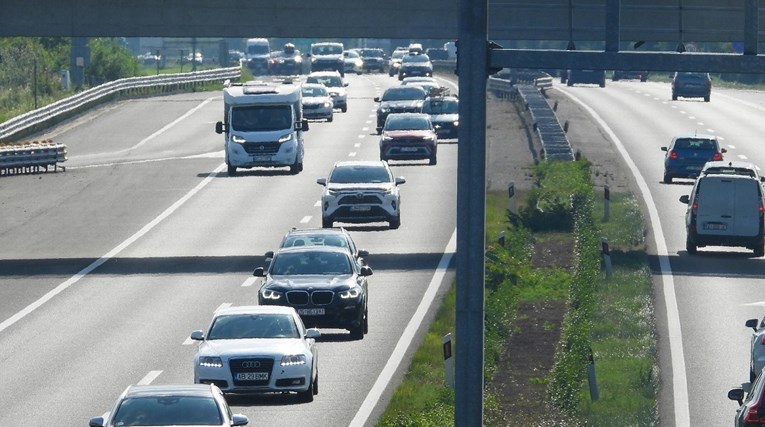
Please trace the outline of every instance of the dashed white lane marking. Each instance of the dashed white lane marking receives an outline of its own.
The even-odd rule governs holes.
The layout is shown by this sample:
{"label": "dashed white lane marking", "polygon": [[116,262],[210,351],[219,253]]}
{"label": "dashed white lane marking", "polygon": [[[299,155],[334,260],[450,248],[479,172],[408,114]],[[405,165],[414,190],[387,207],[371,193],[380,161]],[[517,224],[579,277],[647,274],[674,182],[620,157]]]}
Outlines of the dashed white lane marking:
{"label": "dashed white lane marking", "polygon": [[702,126],[704,126],[704,123],[702,122],[697,122],[697,125]]}
{"label": "dashed white lane marking", "polygon": [[725,139],[724,137],[720,136],[716,137],[718,138],[718,140],[724,141]]}
{"label": "dashed white lane marking", "polygon": [[708,128],[705,130],[710,133],[714,133],[716,131],[712,130],[714,129]]}
{"label": "dashed white lane marking", "polygon": [[354,146],[355,148],[359,148],[361,147],[361,143],[355,143]]}
{"label": "dashed white lane marking", "polygon": [[309,223],[312,217],[313,216],[304,216],[300,221],[301,224]]}
{"label": "dashed white lane marking", "polygon": [[247,279],[242,283],[241,287],[251,287],[257,280],[257,278],[253,276]]}
{"label": "dashed white lane marking", "polygon": [[685,111],[681,110],[680,109],[679,113],[685,115],[687,114]]}
{"label": "dashed white lane marking", "polygon": [[357,153],[355,152],[350,152],[349,155],[349,157],[356,157]]}
{"label": "dashed white lane marking", "polygon": [[365,138],[367,136],[363,134],[362,135],[358,135],[358,138],[361,139]]}
{"label": "dashed white lane marking", "polygon": [[67,289],[110,259],[115,257],[125,249],[145,235],[165,219],[172,214],[217,177],[219,172],[225,169],[226,166],[224,162],[216,168],[212,173],[200,182],[200,183],[158,216],[126,240],[64,282],[60,284],[35,301],[0,324],[0,332],[6,329],[30,314],[60,293]]}
{"label": "dashed white lane marking", "polygon": [[370,124],[373,122],[371,120],[367,120],[366,122],[365,120],[365,124]]}
{"label": "dashed white lane marking", "polygon": [[366,127],[366,126],[362,128],[362,132],[366,132],[369,131],[369,127]]}
{"label": "dashed white lane marking", "polygon": [[161,370],[155,370],[153,371],[149,371],[149,373],[136,384],[138,385],[148,385],[152,383],[163,371]]}
{"label": "dashed white lane marking", "polygon": [[728,147],[728,148],[733,149],[737,148],[733,145],[729,144]]}
{"label": "dashed white lane marking", "polygon": [[688,119],[694,120],[697,118],[694,116],[688,116]]}
{"label": "dashed white lane marking", "polygon": [[671,108],[675,109],[679,108],[677,106],[673,105],[672,104]]}
{"label": "dashed white lane marking", "polygon": [[739,153],[738,157],[743,160],[747,160],[748,159],[747,156],[740,154]]}
{"label": "dashed white lane marking", "polygon": [[314,207],[320,207],[321,205],[321,200],[318,200],[314,205]]}

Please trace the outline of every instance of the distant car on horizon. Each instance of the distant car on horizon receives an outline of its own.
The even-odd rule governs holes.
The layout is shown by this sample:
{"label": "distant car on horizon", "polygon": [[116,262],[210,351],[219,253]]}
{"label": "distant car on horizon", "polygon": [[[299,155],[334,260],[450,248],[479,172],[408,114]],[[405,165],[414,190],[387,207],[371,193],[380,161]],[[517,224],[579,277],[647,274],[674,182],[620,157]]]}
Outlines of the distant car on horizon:
{"label": "distant car on horizon", "polygon": [[603,70],[575,70],[571,69],[567,70],[567,74],[565,82],[567,86],[571,87],[575,84],[597,84],[602,88],[606,86],[605,71]]}
{"label": "distant car on horizon", "polygon": [[612,81],[625,80],[639,80],[642,82],[646,82],[649,75],[649,71],[636,71],[632,70],[628,71],[622,70],[614,70],[612,76]]}
{"label": "distant car on horizon", "polygon": [[676,72],[673,77],[672,84],[672,100],[675,101],[680,97],[689,98],[703,98],[704,102],[710,102],[712,84],[712,80],[709,73],[699,72]]}

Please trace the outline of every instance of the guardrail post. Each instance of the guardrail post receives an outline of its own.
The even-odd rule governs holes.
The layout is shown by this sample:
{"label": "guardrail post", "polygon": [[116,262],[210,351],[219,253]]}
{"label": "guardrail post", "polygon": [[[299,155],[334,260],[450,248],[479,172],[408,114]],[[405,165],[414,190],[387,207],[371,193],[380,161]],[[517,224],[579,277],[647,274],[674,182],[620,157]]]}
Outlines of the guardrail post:
{"label": "guardrail post", "polygon": [[447,333],[443,338],[443,353],[446,383],[450,388],[454,389],[454,367],[453,363],[452,352],[451,333]]}
{"label": "guardrail post", "polygon": [[608,184],[604,185],[604,216],[603,221],[607,223],[610,219],[610,189],[608,185],[606,185]]}
{"label": "guardrail post", "polygon": [[514,182],[510,182],[508,186],[509,207],[509,211],[514,215],[518,215],[517,209],[517,205],[515,191]]}
{"label": "guardrail post", "polygon": [[505,247],[505,231],[503,230],[498,233],[498,236],[497,241],[500,246]]}
{"label": "guardrail post", "polygon": [[610,251],[609,244],[607,238],[601,238],[602,254],[606,271],[606,275],[607,279],[611,279],[612,275],[612,267]]}
{"label": "guardrail post", "polygon": [[599,400],[599,392],[596,379],[595,365],[593,353],[591,347],[589,350],[588,363],[587,367],[588,375],[589,390],[592,403]]}

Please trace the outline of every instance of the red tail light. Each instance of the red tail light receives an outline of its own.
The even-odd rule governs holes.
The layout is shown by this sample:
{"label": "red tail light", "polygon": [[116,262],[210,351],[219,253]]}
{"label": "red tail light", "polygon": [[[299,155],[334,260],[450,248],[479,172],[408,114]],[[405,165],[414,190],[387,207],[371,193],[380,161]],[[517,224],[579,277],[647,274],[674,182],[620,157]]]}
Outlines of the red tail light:
{"label": "red tail light", "polygon": [[744,420],[745,423],[759,424],[765,422],[765,418],[761,418],[758,416],[759,404],[757,404],[747,409],[746,414]]}
{"label": "red tail light", "polygon": [[715,161],[723,160],[723,157],[721,153],[715,153],[713,156],[712,160]]}
{"label": "red tail light", "polygon": [[668,154],[670,159],[677,159],[678,157],[677,153],[674,151],[670,151]]}
{"label": "red tail light", "polygon": [[[758,207],[758,211],[762,214],[763,213],[765,213],[765,207],[761,202]],[[764,339],[765,341],[765,337],[763,337]]]}
{"label": "red tail light", "polygon": [[765,346],[765,337],[764,335],[761,339],[761,344],[764,344]]}

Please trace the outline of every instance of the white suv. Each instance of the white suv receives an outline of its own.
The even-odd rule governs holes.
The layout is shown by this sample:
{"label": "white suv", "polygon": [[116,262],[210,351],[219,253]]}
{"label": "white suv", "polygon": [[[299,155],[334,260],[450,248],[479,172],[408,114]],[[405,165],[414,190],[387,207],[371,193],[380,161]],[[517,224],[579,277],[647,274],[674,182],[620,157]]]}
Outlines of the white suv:
{"label": "white suv", "polygon": [[324,85],[332,98],[334,108],[339,109],[343,112],[347,112],[347,93],[346,88],[349,84],[344,81],[342,76],[336,71],[318,71],[309,74],[306,79],[306,83],[315,83]]}
{"label": "white suv", "polygon": [[388,222],[391,229],[397,229],[400,225],[400,196],[398,186],[406,182],[403,177],[394,177],[386,161],[339,161],[334,164],[328,177],[317,179],[317,183],[325,187],[321,196],[322,226],[326,228],[333,227],[334,221],[354,223]]}

